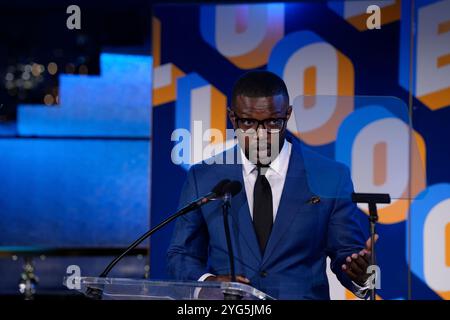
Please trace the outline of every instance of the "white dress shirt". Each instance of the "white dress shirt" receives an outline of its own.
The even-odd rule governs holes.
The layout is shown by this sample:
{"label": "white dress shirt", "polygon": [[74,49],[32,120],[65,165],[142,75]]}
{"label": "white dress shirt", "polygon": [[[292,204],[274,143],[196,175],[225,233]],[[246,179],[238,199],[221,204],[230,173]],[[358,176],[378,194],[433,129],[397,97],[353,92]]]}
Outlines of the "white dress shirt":
{"label": "white dress shirt", "polygon": [[[279,154],[270,164],[266,171],[265,175],[271,187],[272,192],[273,214],[273,222],[275,220],[284,186],[288,168],[292,145],[286,139]],[[254,187],[257,177],[258,172],[257,171],[256,165],[247,159],[242,149],[240,149],[242,164],[242,171],[246,194],[249,207],[250,214],[253,220],[253,213]]]}

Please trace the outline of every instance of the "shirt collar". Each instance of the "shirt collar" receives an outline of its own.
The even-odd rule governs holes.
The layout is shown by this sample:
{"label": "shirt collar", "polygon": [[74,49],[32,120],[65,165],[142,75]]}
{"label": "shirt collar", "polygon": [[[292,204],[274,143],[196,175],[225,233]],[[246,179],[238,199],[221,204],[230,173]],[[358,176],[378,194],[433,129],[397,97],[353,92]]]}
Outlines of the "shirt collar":
{"label": "shirt collar", "polygon": [[[286,175],[292,145],[289,141],[285,140],[282,148],[278,156],[270,163],[269,168],[274,172],[281,176]],[[243,150],[239,147],[242,161],[243,173],[245,177],[251,174],[256,167],[256,165],[247,159]]]}

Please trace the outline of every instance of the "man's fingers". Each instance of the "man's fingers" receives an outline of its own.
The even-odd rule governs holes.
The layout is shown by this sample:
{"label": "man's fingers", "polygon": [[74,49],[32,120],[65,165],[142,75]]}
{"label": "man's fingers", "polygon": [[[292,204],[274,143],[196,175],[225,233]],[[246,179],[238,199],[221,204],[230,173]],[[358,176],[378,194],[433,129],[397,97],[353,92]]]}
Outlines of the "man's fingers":
{"label": "man's fingers", "polygon": [[[371,245],[372,243],[371,238],[370,236],[366,242],[366,248],[367,250],[371,250]],[[378,234],[376,234],[374,235],[375,243],[376,243],[379,237]]]}
{"label": "man's fingers", "polygon": [[353,254],[352,257],[353,262],[365,273],[365,270],[367,270],[368,264],[364,259],[363,257],[362,257],[358,254]]}
{"label": "man's fingers", "polygon": [[363,273],[363,271],[355,261],[352,257],[347,257],[346,262],[347,267],[357,275],[359,275]]}
{"label": "man's fingers", "polygon": [[368,264],[366,265],[370,265],[371,263],[371,252],[366,250],[367,249],[364,249],[359,252],[359,256]]}
{"label": "man's fingers", "polygon": [[355,280],[357,279],[357,275],[350,269],[349,268],[346,264],[342,265],[342,270],[351,278],[349,279]]}
{"label": "man's fingers", "polygon": [[[206,279],[208,281],[230,282],[232,281],[231,276],[232,275],[221,275],[217,276],[211,276]],[[249,279],[242,275],[237,275],[236,277],[236,281],[239,282],[247,284],[251,283]]]}
{"label": "man's fingers", "polygon": [[250,280],[243,276],[239,275],[235,277],[237,278],[236,279],[238,282],[247,283],[247,284],[250,283]]}

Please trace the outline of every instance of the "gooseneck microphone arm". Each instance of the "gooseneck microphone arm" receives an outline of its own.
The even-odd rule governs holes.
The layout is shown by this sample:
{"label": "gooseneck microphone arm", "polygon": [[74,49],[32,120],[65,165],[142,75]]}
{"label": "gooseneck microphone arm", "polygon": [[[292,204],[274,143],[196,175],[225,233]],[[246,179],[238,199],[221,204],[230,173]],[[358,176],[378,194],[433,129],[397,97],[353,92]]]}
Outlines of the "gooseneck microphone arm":
{"label": "gooseneck microphone arm", "polygon": [[116,264],[132,250],[136,247],[146,239],[159,230],[175,219],[191,211],[196,209],[209,202],[217,198],[222,197],[224,187],[228,184],[230,180],[224,179],[217,184],[210,193],[194,201],[182,208],[174,214],[170,216],[153,228],[148,231],[140,237],[129,246],[106,267],[99,277],[105,278]]}
{"label": "gooseneck microphone arm", "polygon": [[170,216],[153,228],[148,231],[139,238],[134,242],[121,254],[114,259],[104,270],[99,277],[106,277],[115,265],[132,250],[146,239],[159,230],[175,219],[182,215],[183,215],[192,210],[188,205],[174,214]]}

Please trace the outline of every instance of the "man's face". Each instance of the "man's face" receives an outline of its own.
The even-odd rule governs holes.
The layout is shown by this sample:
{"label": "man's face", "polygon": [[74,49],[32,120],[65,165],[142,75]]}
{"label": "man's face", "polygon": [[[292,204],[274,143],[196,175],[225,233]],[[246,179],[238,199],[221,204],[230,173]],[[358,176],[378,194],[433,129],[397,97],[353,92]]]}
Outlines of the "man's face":
{"label": "man's face", "polygon": [[277,156],[283,145],[286,133],[286,125],[292,110],[284,96],[280,94],[266,97],[250,97],[239,95],[236,98],[235,104],[228,113],[237,135],[241,147],[244,151],[247,158],[255,164],[268,164]]}

